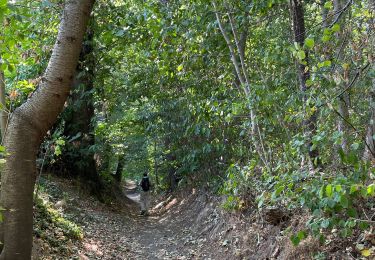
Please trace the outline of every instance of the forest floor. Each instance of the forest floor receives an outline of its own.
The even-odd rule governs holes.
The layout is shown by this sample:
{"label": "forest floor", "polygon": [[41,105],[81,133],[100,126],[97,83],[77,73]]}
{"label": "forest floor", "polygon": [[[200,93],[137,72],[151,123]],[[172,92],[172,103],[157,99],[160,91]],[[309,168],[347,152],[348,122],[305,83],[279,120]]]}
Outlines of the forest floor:
{"label": "forest floor", "polygon": [[[357,259],[345,253],[345,248],[336,243],[333,251],[329,253],[330,248],[321,248],[318,242],[310,238],[306,240],[297,247],[292,246],[289,239],[290,234],[304,227],[308,217],[301,212],[285,219],[277,219],[283,212],[266,212],[262,215],[252,212],[245,214],[229,214],[222,209],[220,197],[211,195],[206,192],[190,189],[171,195],[154,195],[151,213],[148,217],[139,216],[139,194],[134,183],[129,180],[118,194],[117,202],[110,204],[103,204],[78,187],[76,182],[49,176],[43,177],[39,197],[63,218],[71,222],[63,224],[45,223],[45,216],[36,210],[35,220],[34,259],[179,259],[313,259],[320,254],[333,256],[328,259]],[[74,229],[76,224],[82,232],[80,239],[72,239],[66,229]]]}
{"label": "forest floor", "polygon": [[[43,180],[43,188],[40,196],[49,201],[50,205],[58,210],[63,217],[68,219],[83,229],[83,240],[60,239],[59,236],[64,237],[61,229],[55,227],[44,236],[35,238],[34,259],[231,259],[228,249],[230,241],[222,240],[222,244],[215,245],[221,241],[211,242],[207,236],[207,230],[217,227],[219,215],[213,207],[205,207],[206,202],[202,195],[195,194],[194,189],[188,198],[178,198],[170,196],[157,200],[153,198],[153,208],[149,217],[139,216],[139,194],[133,182],[128,182],[123,188],[123,192],[116,203],[109,205],[103,204],[87,194],[82,193],[73,182],[53,177],[53,180],[47,178]],[[42,239],[46,236],[57,236],[56,240],[61,242],[50,243],[50,239]]]}

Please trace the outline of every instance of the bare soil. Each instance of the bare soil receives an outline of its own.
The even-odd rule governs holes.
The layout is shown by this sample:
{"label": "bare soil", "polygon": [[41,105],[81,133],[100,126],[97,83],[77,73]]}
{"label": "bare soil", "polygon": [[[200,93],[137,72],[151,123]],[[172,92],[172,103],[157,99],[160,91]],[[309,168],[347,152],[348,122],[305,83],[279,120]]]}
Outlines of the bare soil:
{"label": "bare soil", "polygon": [[63,245],[54,248],[46,244],[44,239],[36,238],[34,259],[313,259],[313,255],[320,249],[316,241],[308,239],[298,247],[293,247],[290,242],[288,230],[303,228],[306,221],[306,215],[297,215],[273,224],[266,220],[267,214],[262,215],[249,211],[245,213],[230,214],[222,210],[221,203],[221,198],[195,189],[190,189],[174,194],[161,196],[153,195],[151,214],[147,217],[139,216],[139,194],[133,182],[127,182],[124,186],[117,203],[106,205],[99,202],[92,197],[79,190],[73,182],[55,178],[47,184],[52,186],[56,194],[49,193],[50,199],[57,204],[63,199],[67,204],[59,210],[64,216],[81,226],[84,232],[84,239],[76,241],[70,240]]}

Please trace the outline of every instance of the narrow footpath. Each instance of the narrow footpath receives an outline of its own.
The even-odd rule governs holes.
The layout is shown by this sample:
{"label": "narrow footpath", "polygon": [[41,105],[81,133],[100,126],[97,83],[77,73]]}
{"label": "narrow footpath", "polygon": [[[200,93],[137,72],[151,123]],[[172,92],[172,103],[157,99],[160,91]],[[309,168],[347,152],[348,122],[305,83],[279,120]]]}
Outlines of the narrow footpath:
{"label": "narrow footpath", "polygon": [[128,199],[123,202],[124,206],[122,210],[108,208],[106,207],[98,207],[97,203],[92,203],[82,200],[78,204],[76,210],[81,213],[77,215],[83,218],[77,219],[85,230],[85,235],[79,255],[80,259],[217,259],[214,255],[218,253],[204,247],[205,242],[207,242],[206,238],[198,235],[193,227],[192,222],[193,216],[184,216],[175,211],[166,211],[164,214],[156,213],[152,210],[151,215],[147,217],[139,216],[139,200],[140,196],[134,183],[128,183],[125,187],[125,194]]}

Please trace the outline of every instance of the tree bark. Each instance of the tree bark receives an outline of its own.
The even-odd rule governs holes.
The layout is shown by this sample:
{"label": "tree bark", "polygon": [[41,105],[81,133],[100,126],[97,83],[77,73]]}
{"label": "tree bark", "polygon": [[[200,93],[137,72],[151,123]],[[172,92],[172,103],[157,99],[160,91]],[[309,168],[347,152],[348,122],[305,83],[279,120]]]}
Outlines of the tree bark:
{"label": "tree bark", "polygon": [[[292,11],[294,38],[295,42],[299,44],[300,47],[303,47],[305,39],[305,24],[303,4],[301,0],[290,0]],[[305,120],[304,123],[305,128],[304,130],[308,140],[308,152],[309,156],[313,163],[313,165],[319,167],[320,165],[319,156],[319,152],[317,148],[313,148],[312,138],[315,134],[317,129],[317,112],[315,112]],[[305,65],[301,62],[298,63],[298,76],[300,84],[300,90],[303,95],[303,101],[306,107],[307,99],[307,88],[306,83],[310,76],[310,72],[308,68],[309,58],[308,52],[305,50]]]}
{"label": "tree bark", "polygon": [[[0,114],[0,118],[1,136],[3,141],[6,131],[8,120],[8,114],[6,105],[5,94],[6,93],[5,82],[4,72],[1,69],[0,72]],[[0,64],[1,66],[1,62],[0,61]],[[0,59],[1,60],[1,56]]]}
{"label": "tree bark", "polygon": [[[372,88],[370,96],[370,117],[367,129],[366,139],[365,140],[366,144],[365,148],[364,157],[366,159],[375,159],[375,139],[374,141],[375,133],[375,79],[372,79]],[[375,16],[375,0],[370,0],[368,2],[370,14],[371,12],[373,16],[374,14]],[[375,70],[375,56],[374,51],[370,52],[371,53],[372,53],[370,62],[372,62],[372,69]],[[371,19],[370,23],[369,27],[372,28],[368,31],[374,31],[375,29],[375,19]],[[370,41],[369,47],[370,46],[374,46],[375,44],[375,40],[373,36],[372,39],[372,45]]]}
{"label": "tree bark", "polygon": [[9,154],[1,179],[2,185],[0,203],[4,210],[3,234],[2,238],[4,246],[0,256],[0,259],[31,259],[32,239],[33,203],[33,193],[36,175],[36,155],[42,139],[53,124],[61,111],[69,93],[80,52],[89,17],[95,0],[67,0],[61,20],[58,36],[47,68],[37,91],[21,106],[15,110],[11,116],[5,141],[5,146]]}
{"label": "tree bark", "polygon": [[[349,129],[347,123],[349,120],[349,95],[346,90],[339,98],[338,103],[339,101],[339,110],[340,116],[338,119],[338,123],[337,127],[342,136],[341,148],[346,154],[348,150],[348,145]],[[342,0],[333,0],[334,8],[334,13],[333,20],[340,24],[341,28],[345,23],[339,23],[339,19],[341,15],[341,12],[343,12],[343,8],[344,4],[343,4]],[[339,45],[337,61],[340,61],[341,53],[345,47],[345,40],[343,36],[342,29],[338,32],[336,34],[337,39],[342,43]],[[344,84],[338,82],[338,86],[340,90],[345,88]]]}
{"label": "tree bark", "polygon": [[118,163],[114,177],[114,179],[118,184],[121,183],[122,178],[122,174],[125,164],[125,156],[122,154],[120,154],[118,159]]}

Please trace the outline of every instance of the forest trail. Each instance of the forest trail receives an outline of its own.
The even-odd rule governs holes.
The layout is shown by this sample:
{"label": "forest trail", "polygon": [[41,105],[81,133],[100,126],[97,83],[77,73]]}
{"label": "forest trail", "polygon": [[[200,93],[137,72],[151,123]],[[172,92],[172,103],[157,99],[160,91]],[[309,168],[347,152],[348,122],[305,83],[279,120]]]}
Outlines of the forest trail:
{"label": "forest trail", "polygon": [[[132,210],[129,212],[124,212],[124,210],[114,211],[104,209],[99,211],[88,208],[83,209],[89,217],[85,223],[86,232],[83,245],[83,250],[80,255],[82,259],[119,259],[210,259],[212,254],[204,249],[203,245],[206,240],[198,237],[191,228],[193,224],[175,211],[168,211],[163,214],[158,214],[151,210],[151,215],[147,217],[139,216],[139,198],[140,196],[135,184],[131,182],[125,186],[124,192],[132,203],[130,208],[128,204],[124,207]],[[129,199],[122,203],[129,203]],[[193,216],[186,216],[191,220]]]}
{"label": "forest trail", "polygon": [[[197,215],[194,211],[194,207],[178,207],[175,198],[160,202],[156,206],[159,210],[155,209],[155,203],[153,204],[154,208],[148,217],[139,216],[139,194],[134,183],[129,183],[124,187],[122,197],[115,205],[104,205],[90,196],[82,196],[73,186],[62,180],[54,180],[52,185],[58,185],[59,195],[63,194],[69,205],[64,210],[64,214],[70,219],[82,227],[84,234],[83,240],[70,246],[75,247],[77,259],[218,259],[216,255],[222,250],[212,250],[212,245],[203,233],[199,232],[196,223]],[[43,255],[42,259],[55,259],[56,255],[50,258]],[[178,205],[184,204],[182,199]],[[61,185],[60,181],[65,183]]]}

